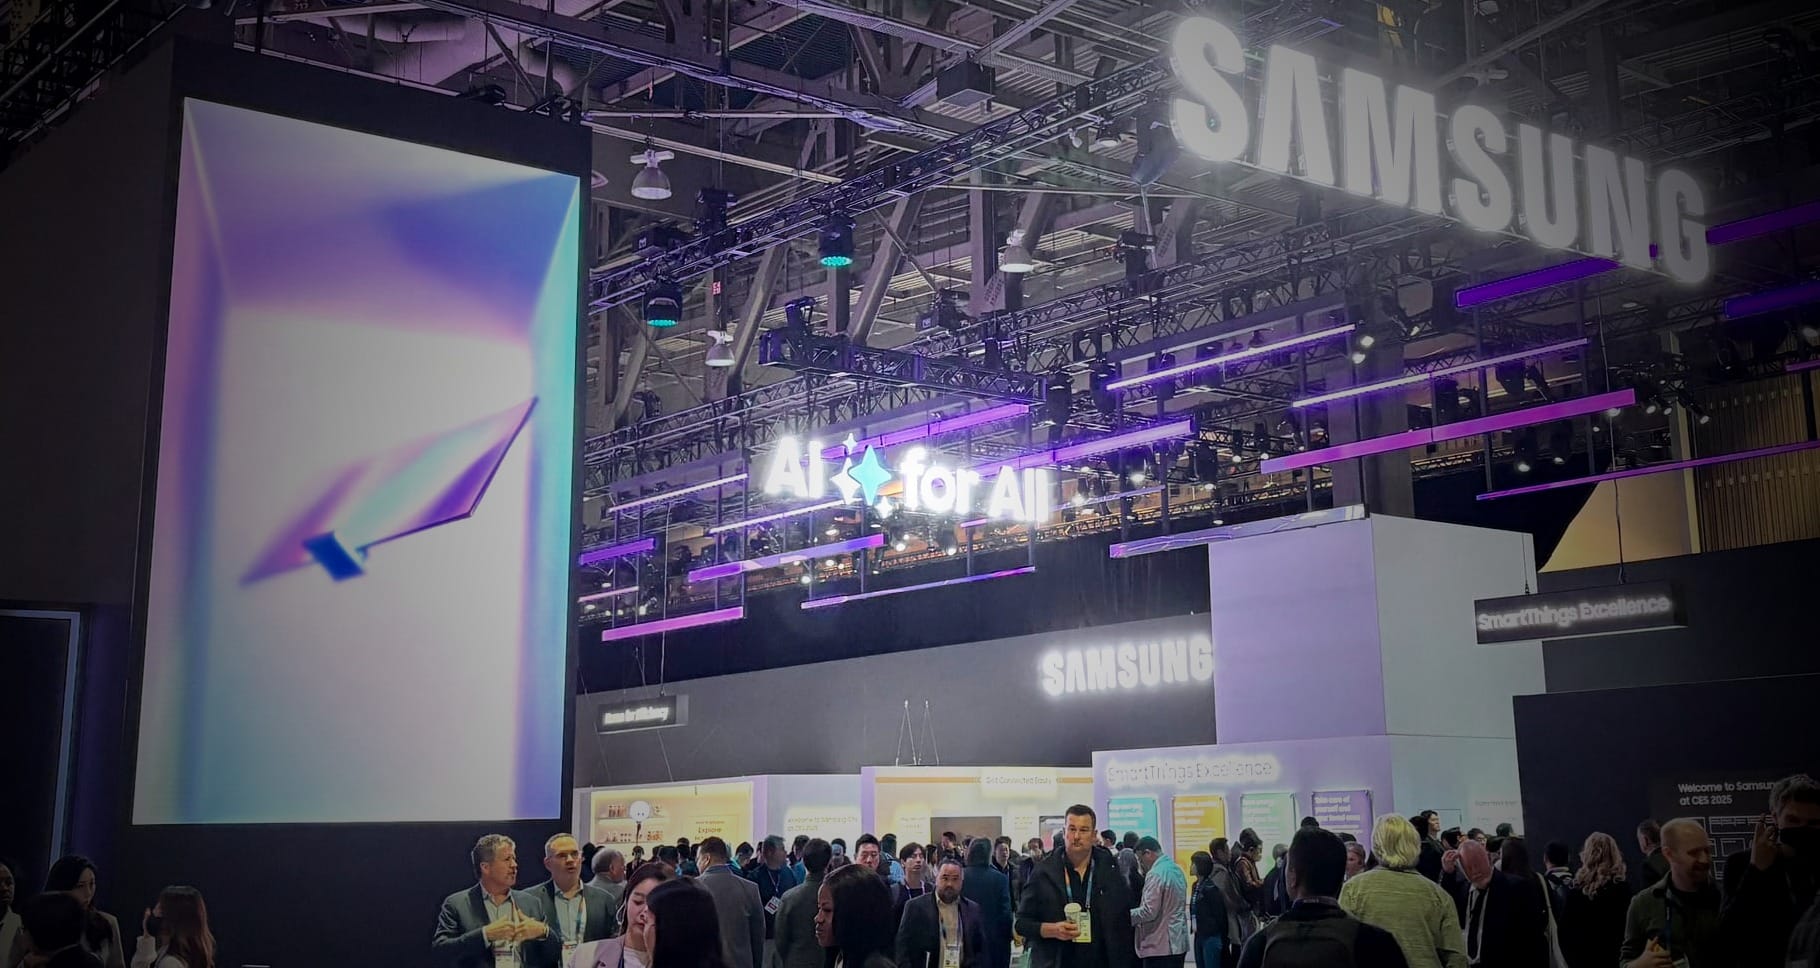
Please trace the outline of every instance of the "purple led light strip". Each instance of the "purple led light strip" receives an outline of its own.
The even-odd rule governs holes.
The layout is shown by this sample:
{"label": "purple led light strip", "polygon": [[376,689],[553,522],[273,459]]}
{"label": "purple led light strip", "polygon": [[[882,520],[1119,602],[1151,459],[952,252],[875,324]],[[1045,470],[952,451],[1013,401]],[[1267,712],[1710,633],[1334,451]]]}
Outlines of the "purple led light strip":
{"label": "purple led light strip", "polygon": [[1559,481],[1488,492],[1478,495],[1476,500],[1485,501],[1561,488],[1595,483],[1759,458],[1820,448],[1820,440],[1767,447],[1754,450],[1660,464]]}
{"label": "purple led light strip", "polygon": [[1518,428],[1632,405],[1636,402],[1634,388],[1516,410],[1486,417],[1366,439],[1266,460],[1260,464],[1260,473],[1273,473],[1332,463],[1338,460],[1375,455],[1422,445]]}
{"label": "purple led light strip", "polygon": [[601,641],[607,642],[684,629],[741,620],[745,617],[744,605],[722,609],[609,628],[602,632]]}
{"label": "purple led light strip", "polygon": [[832,555],[882,547],[885,542],[884,534],[872,534],[863,537],[737,561],[719,563],[690,571],[687,580],[692,583],[736,576],[745,573]]}
{"label": "purple led light strip", "polygon": [[850,602],[957,585],[973,582],[1033,573],[1036,569],[1033,565],[1006,570],[874,591],[805,600],[800,607],[805,610],[828,607]]}
{"label": "purple led light strip", "polygon": [[1348,324],[1303,334],[1276,342],[1247,348],[1222,355],[1182,364],[1162,370],[1123,378],[1106,383],[1105,390],[1114,391],[1138,385],[1169,379],[1197,371],[1320,341],[1347,334],[1355,330],[1356,324]]}
{"label": "purple led light strip", "polygon": [[612,559],[650,552],[655,549],[655,538],[644,538],[621,544],[587,550],[578,556],[578,565],[585,566]]}
{"label": "purple led light strip", "polygon": [[[1118,492],[1077,502],[1072,500],[1052,508],[1053,512],[1089,507],[1126,498],[1137,498],[1159,493],[1165,489],[1159,485],[1122,492]],[[980,518],[962,522],[959,527],[970,528],[992,523],[990,518]],[[1027,524],[1028,522],[1012,521],[1007,524]]]}
{"label": "purple led light strip", "polygon": [[626,595],[637,591],[639,586],[632,585],[624,587],[581,596],[577,598],[577,603],[586,603]]}
{"label": "purple led light strip", "polygon": [[614,506],[611,510],[615,513],[619,513],[650,504],[668,501],[687,495],[714,488],[741,482],[748,480],[748,474],[741,473],[715,480],[687,486],[658,494],[651,495]]}
{"label": "purple led light strip", "polygon": [[1299,408],[1431,381],[1442,377],[1564,351],[1584,346],[1590,342],[1588,338],[1578,338],[1519,351],[1491,358],[1459,364],[1430,371],[1410,374],[1348,388],[1295,401],[1291,405]]}
{"label": "purple led light strip", "polygon": [[[1012,403],[936,420],[917,426],[870,436],[856,442],[855,450],[862,452],[869,446],[885,448],[942,435],[990,423],[1022,416],[1029,412],[1030,404]],[[838,458],[844,455],[845,449],[841,444],[823,449],[823,458]]]}
{"label": "purple led light strip", "polygon": [[[1455,297],[1456,307],[1464,309],[1559,284],[1585,278],[1619,268],[1621,263],[1598,257],[1586,257],[1457,290]],[[1810,202],[1787,209],[1742,219],[1709,228],[1706,235],[1708,245],[1721,245],[1753,238],[1820,220],[1820,202]],[[1657,246],[1651,245],[1651,257],[1657,256]]]}
{"label": "purple led light strip", "polygon": [[845,506],[845,502],[838,500],[832,500],[813,505],[797,508],[735,522],[716,525],[709,528],[707,533],[711,535],[784,519],[821,510],[827,510]]}
{"label": "purple led light strip", "polygon": [[1797,372],[1815,369],[1820,369],[1820,359],[1815,359],[1806,361],[1792,362],[1786,365],[1785,372]]}
{"label": "purple led light strip", "polygon": [[1781,310],[1820,299],[1820,281],[1809,281],[1783,288],[1726,299],[1723,304],[1723,316],[1728,319],[1736,319]]}

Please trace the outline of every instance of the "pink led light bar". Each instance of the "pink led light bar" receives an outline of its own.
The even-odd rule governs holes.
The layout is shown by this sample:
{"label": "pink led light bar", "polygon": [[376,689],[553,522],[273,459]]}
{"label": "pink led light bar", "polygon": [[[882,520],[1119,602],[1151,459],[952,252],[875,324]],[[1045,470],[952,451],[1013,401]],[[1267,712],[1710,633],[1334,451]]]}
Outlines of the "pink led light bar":
{"label": "pink led light bar", "polygon": [[[930,438],[986,424],[1024,416],[1030,411],[1030,404],[1012,403],[940,419],[908,428],[870,436],[856,442],[855,450],[863,452],[866,447],[888,448],[901,444]],[[823,458],[838,458],[844,455],[845,449],[841,444],[823,449]]]}
{"label": "pink led light bar", "polygon": [[710,489],[742,482],[748,480],[748,474],[741,473],[715,480],[700,483],[630,501],[614,506],[610,510],[616,513],[655,503],[670,501],[688,495]]}
{"label": "pink led light bar", "polygon": [[813,505],[797,508],[735,522],[716,525],[709,528],[707,533],[712,535],[732,531],[751,526],[775,521],[823,510],[827,510],[845,506],[845,501],[834,500]]}
{"label": "pink led light bar", "polygon": [[805,610],[828,607],[851,602],[988,580],[1032,573],[1037,569],[1033,566],[1025,566],[1006,570],[874,591],[805,600],[800,607]]}
{"label": "pink led light bar", "polygon": [[1820,359],[1816,359],[1807,361],[1791,362],[1785,366],[1785,372],[1798,372],[1816,369],[1820,369]]}
{"label": "pink led light bar", "polygon": [[1020,457],[1010,463],[1018,469],[1035,466],[1056,465],[1111,451],[1135,447],[1190,435],[1195,431],[1192,419],[1178,419],[1144,429],[1081,442]]}
{"label": "pink led light bar", "polygon": [[1484,501],[1556,489],[1713,465],[1804,451],[1820,447],[1820,440],[1766,447],[1754,450],[1627,469],[1607,473],[1488,492],[1478,495],[1477,500]]}
{"label": "pink led light bar", "polygon": [[689,571],[688,581],[692,583],[736,576],[745,573],[849,552],[882,547],[885,542],[884,534],[872,534],[860,538],[777,553],[756,558],[716,564]]}
{"label": "pink led light bar", "polygon": [[1260,473],[1273,473],[1327,464],[1344,459],[1363,457],[1569,418],[1635,404],[1634,388],[1586,397],[1519,409],[1495,415],[1372,438],[1265,460],[1260,465]]}
{"label": "pink led light bar", "polygon": [[736,606],[717,610],[619,626],[603,630],[600,641],[609,642],[714,624],[738,621],[745,617],[745,606]]}
{"label": "pink led light bar", "polygon": [[1588,338],[1578,338],[1523,350],[1495,357],[1393,378],[1343,389],[1295,401],[1291,405],[1300,408],[1427,382],[1446,376],[1551,354],[1584,346],[1590,342]]}
{"label": "pink led light bar", "polygon": [[1104,386],[1106,390],[1115,391],[1138,385],[1161,381],[1194,372],[1325,340],[1350,333],[1356,329],[1356,324],[1349,324],[1304,334],[1279,341],[1236,351],[1202,360],[1196,360],[1158,371],[1140,374],[1111,381]]}

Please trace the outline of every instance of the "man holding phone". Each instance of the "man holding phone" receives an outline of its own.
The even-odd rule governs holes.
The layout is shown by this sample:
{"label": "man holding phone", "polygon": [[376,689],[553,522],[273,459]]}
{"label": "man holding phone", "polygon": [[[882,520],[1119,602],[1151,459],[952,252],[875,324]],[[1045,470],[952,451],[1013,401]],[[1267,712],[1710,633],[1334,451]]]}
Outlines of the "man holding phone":
{"label": "man holding phone", "polygon": [[1720,894],[1711,881],[1712,849],[1707,833],[1697,820],[1681,818],[1662,825],[1662,852],[1669,865],[1669,875],[1631,898],[1619,964],[1628,968],[1729,968],[1737,963],[1734,954],[1720,937]]}
{"label": "man holding phone", "polygon": [[1790,938],[1797,920],[1813,905],[1820,880],[1820,783],[1803,773],[1780,779],[1772,788],[1769,799],[1770,812],[1756,822],[1751,850],[1732,854],[1726,859],[1721,933],[1739,968],[1781,968],[1786,962]]}

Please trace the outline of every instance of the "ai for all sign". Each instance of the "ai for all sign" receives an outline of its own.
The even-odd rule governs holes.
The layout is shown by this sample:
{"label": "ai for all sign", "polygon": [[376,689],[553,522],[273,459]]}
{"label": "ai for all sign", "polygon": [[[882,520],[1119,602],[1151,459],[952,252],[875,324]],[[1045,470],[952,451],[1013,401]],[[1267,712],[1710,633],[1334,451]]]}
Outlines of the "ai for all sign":
{"label": "ai for all sign", "polygon": [[1643,160],[1524,124],[1516,125],[1515,138],[1505,121],[1484,106],[1465,104],[1442,117],[1432,93],[1399,84],[1391,93],[1382,77],[1348,67],[1337,72],[1337,128],[1330,126],[1319,65],[1313,55],[1279,44],[1267,48],[1255,120],[1239,87],[1246,75],[1246,50],[1228,26],[1205,16],[1181,21],[1173,40],[1173,66],[1186,94],[1172,102],[1172,128],[1182,148],[1210,161],[1240,163],[1429,214],[1453,217],[1480,231],[1517,233],[1545,247],[1580,251],[1642,269],[1658,266],[1678,282],[1697,283],[1710,275],[1703,189],[1687,171],[1669,166],[1651,176]]}
{"label": "ai for all sign", "polygon": [[[994,520],[1034,523],[1046,520],[1050,512],[1048,474],[1041,468],[1018,468],[1011,464],[963,468],[919,446],[906,448],[892,465],[870,444],[861,451],[851,434],[836,452],[844,452],[838,465],[825,458],[826,447],[818,440],[803,441],[790,436],[780,438],[768,461],[762,487],[767,494],[816,500],[827,498],[831,487],[843,503],[872,505],[883,515],[902,508],[913,513],[979,515]],[[896,481],[897,504],[883,494]]]}

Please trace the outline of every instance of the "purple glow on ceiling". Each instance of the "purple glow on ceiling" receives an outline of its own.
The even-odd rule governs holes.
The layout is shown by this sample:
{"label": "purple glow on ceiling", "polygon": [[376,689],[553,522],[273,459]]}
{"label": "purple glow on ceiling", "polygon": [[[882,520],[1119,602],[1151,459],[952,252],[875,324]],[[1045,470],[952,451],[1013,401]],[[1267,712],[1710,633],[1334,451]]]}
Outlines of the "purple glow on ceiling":
{"label": "purple glow on ceiling", "polygon": [[1496,366],[1503,363],[1518,361],[1583,347],[1590,342],[1586,337],[1534,347],[1494,357],[1396,377],[1342,389],[1294,401],[1291,406],[1299,408],[1425,383],[1442,377]]}
{"label": "purple glow on ceiling", "polygon": [[1723,304],[1723,316],[1728,319],[1736,319],[1790,308],[1820,299],[1820,279],[1801,283],[1783,288],[1726,299]]}
{"label": "purple glow on ceiling", "polygon": [[768,523],[818,511],[838,508],[846,506],[844,501],[833,500],[756,517],[736,522],[732,522],[713,526],[708,529],[708,534],[718,534],[760,524]]}
{"label": "purple glow on ceiling", "polygon": [[648,635],[740,620],[745,617],[745,606],[737,606],[717,610],[619,626],[602,630],[601,641],[608,642],[640,637]]}
{"label": "purple glow on ceiling", "polygon": [[1786,365],[1785,372],[1797,372],[1815,369],[1820,369],[1820,358],[1806,361],[1792,362]]}
{"label": "purple glow on ceiling", "polygon": [[1548,287],[1589,277],[1619,268],[1621,264],[1612,260],[1594,257],[1586,257],[1459,289],[1455,294],[1456,307],[1464,309]]}
{"label": "purple glow on ceiling", "polygon": [[882,547],[885,542],[884,534],[873,534],[862,537],[737,561],[725,562],[689,571],[688,581],[692,583],[737,576],[744,573],[841,554]]}
{"label": "purple glow on ceiling", "polygon": [[1604,394],[1519,409],[1495,415],[1356,441],[1266,460],[1260,463],[1260,473],[1273,473],[1327,464],[1344,459],[1370,456],[1424,445],[1569,418],[1632,405],[1635,401],[1635,390],[1625,389]]}
{"label": "purple glow on ceiling", "polygon": [[653,536],[616,545],[586,550],[578,556],[578,564],[584,566],[595,564],[607,560],[650,552],[654,550],[656,542]]}
{"label": "purple glow on ceiling", "polygon": [[1797,452],[1820,448],[1820,440],[1767,447],[1749,451],[1671,462],[1560,481],[1556,481],[1488,492],[1478,495],[1477,500],[1484,501],[1563,488],[1701,467]]}
{"label": "purple glow on ceiling", "polygon": [[811,599],[803,602],[800,608],[807,610],[835,606],[845,603],[988,580],[1033,573],[1036,569],[1033,565],[999,571],[873,591]]}
{"label": "purple glow on ceiling", "polygon": [[[923,440],[991,423],[1023,416],[1029,412],[1030,404],[1012,403],[936,420],[920,425],[866,437],[856,442],[855,450],[862,452],[869,446],[883,449],[914,441]],[[831,459],[844,456],[845,448],[840,445],[824,448],[823,457]]]}
{"label": "purple glow on ceiling", "polygon": [[741,473],[731,476],[687,486],[637,499],[616,505],[611,509],[615,514],[650,504],[673,500],[691,494],[710,489],[742,482],[748,480],[748,474]]}

